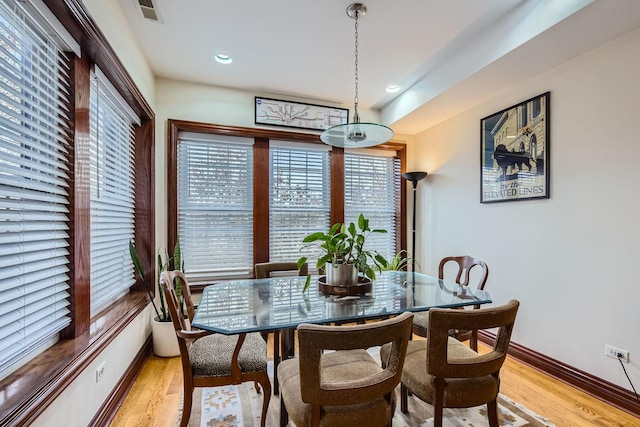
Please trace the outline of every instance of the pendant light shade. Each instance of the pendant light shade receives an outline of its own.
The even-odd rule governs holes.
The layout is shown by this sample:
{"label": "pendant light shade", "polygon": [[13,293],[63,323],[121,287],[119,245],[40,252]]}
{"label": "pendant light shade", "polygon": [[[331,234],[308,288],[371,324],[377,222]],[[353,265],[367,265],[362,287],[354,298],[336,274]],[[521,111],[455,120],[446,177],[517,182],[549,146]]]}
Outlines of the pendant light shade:
{"label": "pendant light shade", "polygon": [[358,19],[366,14],[366,6],[361,3],[352,3],[346,10],[348,16],[355,20],[355,87],[354,110],[353,122],[334,126],[322,132],[320,137],[323,142],[332,146],[348,148],[360,148],[369,147],[381,144],[390,140],[393,136],[393,131],[388,127],[380,124],[372,123],[361,123],[358,111]]}
{"label": "pendant light shade", "polygon": [[386,142],[392,138],[394,134],[391,129],[383,125],[372,123],[367,123],[356,122],[352,123],[344,124],[334,126],[328,129],[321,134],[321,140],[325,143],[336,147],[353,148],[361,148],[374,146]]}

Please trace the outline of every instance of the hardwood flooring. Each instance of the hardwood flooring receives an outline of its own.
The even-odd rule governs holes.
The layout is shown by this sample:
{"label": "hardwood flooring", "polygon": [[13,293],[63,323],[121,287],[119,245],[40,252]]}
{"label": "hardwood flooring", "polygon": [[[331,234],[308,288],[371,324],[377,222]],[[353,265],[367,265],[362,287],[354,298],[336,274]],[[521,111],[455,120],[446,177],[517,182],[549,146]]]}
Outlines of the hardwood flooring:
{"label": "hardwood flooring", "polygon": [[[513,359],[508,358],[501,372],[501,392],[515,401],[548,418],[559,427],[570,426],[603,426],[636,427],[640,426],[640,419],[573,388]],[[122,405],[111,424],[112,427],[176,427],[182,389],[182,376],[180,358],[159,358],[152,355],[147,361]],[[270,342],[268,348],[272,348]]]}

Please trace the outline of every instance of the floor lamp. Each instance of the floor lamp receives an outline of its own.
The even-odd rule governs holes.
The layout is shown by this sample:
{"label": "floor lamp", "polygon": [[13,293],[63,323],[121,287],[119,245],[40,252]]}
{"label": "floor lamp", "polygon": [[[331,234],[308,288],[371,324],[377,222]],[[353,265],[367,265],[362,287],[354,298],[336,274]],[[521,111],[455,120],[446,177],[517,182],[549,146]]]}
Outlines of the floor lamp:
{"label": "floor lamp", "polygon": [[427,172],[407,172],[402,174],[402,177],[408,181],[411,181],[413,186],[413,208],[412,231],[412,250],[411,254],[412,264],[412,272],[415,272],[415,262],[416,228],[416,192],[418,181],[422,180],[427,176]]}

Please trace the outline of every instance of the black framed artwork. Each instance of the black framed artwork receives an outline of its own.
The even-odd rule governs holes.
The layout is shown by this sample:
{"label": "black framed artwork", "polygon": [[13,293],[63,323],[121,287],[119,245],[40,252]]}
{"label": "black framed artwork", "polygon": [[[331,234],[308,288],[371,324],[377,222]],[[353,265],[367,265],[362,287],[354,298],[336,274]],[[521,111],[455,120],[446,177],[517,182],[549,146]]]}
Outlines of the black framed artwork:
{"label": "black framed artwork", "polygon": [[281,100],[255,96],[255,124],[259,124],[294,128],[318,130],[324,130],[336,125],[348,123],[349,111],[348,109],[305,103]]}
{"label": "black framed artwork", "polygon": [[481,203],[486,203],[549,198],[549,178],[550,92],[546,92],[481,119]]}

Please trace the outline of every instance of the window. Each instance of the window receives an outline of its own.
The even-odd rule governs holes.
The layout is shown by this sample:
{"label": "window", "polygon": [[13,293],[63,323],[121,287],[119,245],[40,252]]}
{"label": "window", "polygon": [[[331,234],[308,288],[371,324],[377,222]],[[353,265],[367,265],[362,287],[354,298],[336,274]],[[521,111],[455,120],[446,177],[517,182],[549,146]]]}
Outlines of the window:
{"label": "window", "polygon": [[216,135],[181,133],[178,144],[178,234],[184,261],[184,270],[191,283],[196,283],[223,277],[251,277],[253,270],[253,139]]}
{"label": "window", "polygon": [[134,123],[139,124],[139,119],[128,106],[100,71],[96,69],[92,74],[90,96],[90,161],[91,263],[91,316],[95,314],[126,293],[134,282],[133,267],[128,248],[129,241],[134,241]]}
{"label": "window", "polygon": [[389,258],[406,246],[404,218],[405,210],[400,174],[406,154],[405,144],[388,143],[383,146],[346,152],[341,148],[330,147],[320,142],[319,135],[268,129],[236,127],[169,119],[168,124],[168,241],[171,246],[179,239],[186,261],[197,258],[199,263],[184,264],[185,270],[196,292],[206,285],[230,278],[251,277],[254,263],[272,261],[295,261],[305,254],[312,261],[315,255],[300,252],[303,237],[315,231],[326,231],[333,223],[356,220],[361,211],[370,219],[371,227],[388,229],[388,234],[372,235],[368,246]]}
{"label": "window", "polygon": [[345,151],[345,223],[353,222],[357,224],[358,217],[361,212],[367,218],[371,229],[384,229],[388,232],[371,234],[366,243],[366,249],[376,251],[388,259],[394,256],[397,251],[396,241],[398,237],[400,220],[400,161],[394,157],[395,152],[380,150],[359,150]]}
{"label": "window", "polygon": [[329,146],[314,146],[271,141],[270,146],[270,223],[269,252],[271,261],[295,261],[302,255],[307,255],[311,259],[311,254],[302,254],[300,251],[302,240],[308,234],[315,231],[325,231],[330,225],[330,215]]}
{"label": "window", "polygon": [[[143,171],[128,192],[136,195],[135,211],[146,215],[135,215],[136,243],[145,248],[154,248],[154,185],[148,172],[152,171],[154,114],[94,23],[84,12],[83,2],[53,2],[38,0],[0,0],[0,388],[13,391],[3,396],[1,423],[27,424],[56,399],[59,394],[148,304],[146,294],[134,291],[91,319],[91,265],[96,253],[91,244],[90,122],[91,66],[99,61],[123,95],[144,119],[140,126],[135,126],[135,147],[136,169]],[[118,149],[110,147],[100,153],[94,149],[95,167],[103,169],[121,161],[110,158]],[[128,177],[117,174],[107,179],[101,194],[118,191]],[[152,251],[142,251],[143,264],[149,272],[154,264]],[[129,124],[126,139],[129,144],[133,135]],[[139,282],[132,289],[140,292],[144,286]],[[115,109],[122,111],[127,106],[117,105]],[[49,382],[54,376],[62,381]],[[79,44],[70,34],[78,35]],[[33,381],[19,381],[27,376]],[[117,265],[122,258],[111,261]],[[41,371],[47,375],[32,375]],[[35,398],[39,405],[31,405]]]}
{"label": "window", "polygon": [[69,106],[69,58],[42,26],[35,22],[33,12],[20,2],[0,2],[0,378],[57,341],[59,332],[70,323],[68,296],[69,282],[69,183],[70,179],[68,157],[70,149]]}

